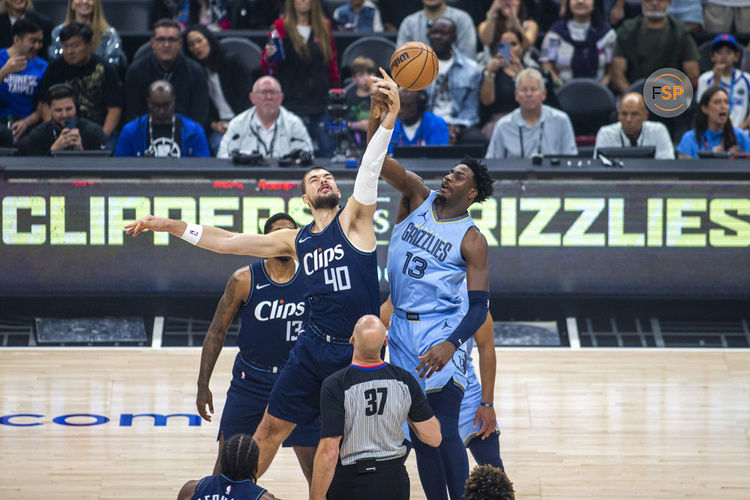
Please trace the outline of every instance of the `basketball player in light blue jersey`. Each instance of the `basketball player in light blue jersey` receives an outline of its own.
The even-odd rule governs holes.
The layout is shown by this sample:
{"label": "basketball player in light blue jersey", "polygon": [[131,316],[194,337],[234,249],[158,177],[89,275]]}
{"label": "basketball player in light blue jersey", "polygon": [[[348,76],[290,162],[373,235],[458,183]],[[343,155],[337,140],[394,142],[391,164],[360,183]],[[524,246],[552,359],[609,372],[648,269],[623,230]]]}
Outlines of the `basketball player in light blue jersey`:
{"label": "basketball player in light blue jersey", "polygon": [[389,79],[374,79],[371,88],[374,93],[383,94],[386,101],[377,114],[382,123],[373,134],[364,154],[354,182],[353,193],[343,208],[339,207],[341,194],[332,174],[322,167],[313,167],[304,176],[301,183],[303,201],[311,210],[313,222],[299,230],[283,229],[266,234],[235,233],[221,229],[149,215],[125,226],[128,234],[136,236],[145,230],[167,232],[200,247],[217,252],[262,257],[293,257],[302,269],[300,275],[307,290],[306,300],[309,317],[300,329],[297,341],[272,390],[268,406],[253,438],[259,446],[258,477],[266,471],[281,444],[297,426],[312,423],[320,414],[320,391],[323,380],[331,374],[349,365],[353,350],[348,341],[358,319],[365,314],[378,314],[379,304],[376,246],[373,218],[376,208],[378,181],[400,106],[397,84]]}
{"label": "basketball player in light blue jersey", "polygon": [[[389,246],[387,265],[394,311],[389,332],[390,361],[418,375],[432,409],[441,423],[443,441],[437,450],[413,438],[422,485],[428,500],[447,498],[446,487],[452,499],[461,499],[469,472],[467,455],[458,430],[459,411],[466,383],[467,353],[463,345],[484,322],[489,304],[488,251],[487,241],[477,228],[468,213],[468,208],[475,202],[481,202],[493,194],[492,180],[485,166],[475,159],[466,157],[445,176],[438,192],[428,189],[417,175],[406,170],[393,158],[387,156],[382,169],[381,176],[408,200],[407,215],[394,226]],[[388,104],[376,96],[372,101],[368,135],[374,134],[378,126],[376,110]],[[468,310],[463,314],[461,297],[468,295]]]}

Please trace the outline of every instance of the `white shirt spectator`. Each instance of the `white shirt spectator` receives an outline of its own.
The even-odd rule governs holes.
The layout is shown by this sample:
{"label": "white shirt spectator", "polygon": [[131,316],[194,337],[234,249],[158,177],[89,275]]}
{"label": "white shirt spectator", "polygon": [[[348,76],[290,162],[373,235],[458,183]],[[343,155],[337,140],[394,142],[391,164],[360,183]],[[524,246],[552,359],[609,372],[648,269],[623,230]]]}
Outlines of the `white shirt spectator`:
{"label": "white shirt spectator", "polygon": [[493,131],[485,158],[490,159],[513,157],[521,157],[530,158],[533,154],[552,155],[577,155],[577,149],[573,127],[567,114],[543,104],[541,114],[536,126],[530,127],[522,116],[520,107],[516,109],[498,121]]}
{"label": "white shirt spectator", "polygon": [[[464,11],[447,5],[445,10],[441,17],[447,18],[453,21],[456,25],[457,38],[456,45],[458,49],[466,56],[472,59],[476,57],[477,35],[476,30],[473,22],[470,16]],[[398,31],[396,46],[400,46],[409,41],[420,41],[430,45],[428,37],[428,19],[425,14],[423,9],[406,17],[402,22]]]}
{"label": "white shirt spectator", "polygon": [[[747,116],[750,108],[750,74],[749,74],[734,68],[731,76],[722,76],[720,87],[726,91],[730,98],[730,116],[733,126],[740,127]],[[707,71],[699,77],[695,99],[697,103],[704,92],[714,84],[714,75],[713,71]]]}
{"label": "white shirt spectator", "polygon": [[[655,146],[656,149],[655,154],[655,159],[675,159],[674,148],[668,131],[665,125],[659,122],[645,121],[642,125],[641,132],[636,141],[635,146]],[[595,143],[594,158],[596,158],[598,148],[608,148],[613,147],[618,148],[629,147],[633,146],[630,140],[623,131],[621,123],[617,122],[600,128],[597,134]]]}
{"label": "white shirt spectator", "polygon": [[[548,30],[542,42],[540,61],[553,63],[561,79],[566,82],[574,78],[572,67],[572,62],[575,50],[574,46],[553,30]],[[610,28],[604,35],[595,42],[598,55],[598,63],[596,75],[596,80],[602,80],[609,65],[612,61],[616,39],[616,32]],[[569,19],[566,24],[572,40],[582,42],[586,40],[591,23],[581,24]]]}
{"label": "white shirt spectator", "polygon": [[312,154],[313,150],[312,141],[302,120],[296,115],[287,110],[283,106],[279,108],[279,115],[271,128],[267,129],[263,126],[253,107],[243,112],[230,121],[226,132],[223,136],[217,155],[218,158],[230,158],[233,151],[238,150],[243,153],[248,154],[258,153],[265,157],[279,158],[295,150],[302,150]]}

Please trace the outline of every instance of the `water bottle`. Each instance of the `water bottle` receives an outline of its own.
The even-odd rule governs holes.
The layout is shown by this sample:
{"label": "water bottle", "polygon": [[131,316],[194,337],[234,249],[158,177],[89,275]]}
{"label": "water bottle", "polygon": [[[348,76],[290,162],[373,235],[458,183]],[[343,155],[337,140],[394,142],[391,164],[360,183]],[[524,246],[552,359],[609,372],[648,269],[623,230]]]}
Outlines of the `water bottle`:
{"label": "water bottle", "polygon": [[285,54],[283,45],[283,41],[280,36],[276,28],[274,27],[271,32],[270,36],[270,40],[276,50],[273,55],[270,59],[270,61],[275,62],[283,61],[285,58]]}

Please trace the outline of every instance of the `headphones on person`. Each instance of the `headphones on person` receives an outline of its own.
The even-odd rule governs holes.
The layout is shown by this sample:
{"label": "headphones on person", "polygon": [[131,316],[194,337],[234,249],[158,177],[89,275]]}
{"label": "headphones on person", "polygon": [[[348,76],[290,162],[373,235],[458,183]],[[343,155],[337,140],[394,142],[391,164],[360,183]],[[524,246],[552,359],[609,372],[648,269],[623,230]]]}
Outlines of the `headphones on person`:
{"label": "headphones on person", "polygon": [[424,90],[419,90],[417,93],[417,112],[419,116],[422,116],[427,109],[427,105],[428,97]]}
{"label": "headphones on person", "polygon": [[65,89],[69,91],[73,100],[77,112],[79,107],[74,88],[70,85],[66,83],[59,83],[53,85],[49,87],[45,93],[44,98],[44,102],[49,105],[51,102],[52,95],[54,91],[61,89]]}

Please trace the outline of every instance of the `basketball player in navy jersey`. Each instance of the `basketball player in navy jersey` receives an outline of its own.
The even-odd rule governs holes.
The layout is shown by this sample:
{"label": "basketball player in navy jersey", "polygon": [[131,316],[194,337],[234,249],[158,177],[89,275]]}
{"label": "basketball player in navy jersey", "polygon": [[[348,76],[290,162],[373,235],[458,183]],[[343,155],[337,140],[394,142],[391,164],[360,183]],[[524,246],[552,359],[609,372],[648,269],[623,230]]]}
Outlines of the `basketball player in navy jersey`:
{"label": "basketball player in navy jersey", "polygon": [[[237,270],[228,281],[203,343],[196,402],[199,413],[206,421],[211,421],[213,402],[209,384],[213,369],[224,344],[226,333],[236,313],[240,311],[241,324],[237,344],[241,350],[236,357],[232,372],[233,376],[221,417],[218,439],[220,453],[225,439],[239,433],[253,434],[261,421],[273,386],[296,340],[305,312],[304,298],[306,291],[299,276],[300,268],[290,257],[278,257],[263,260]],[[311,482],[314,456],[320,435],[320,425],[317,420],[313,425],[298,426],[283,444],[294,449],[306,479]],[[264,234],[283,229],[296,229],[297,225],[289,215],[279,212],[265,222]],[[219,453],[213,474],[221,473]]]}
{"label": "basketball player in navy jersey", "polygon": [[[493,193],[492,180],[485,165],[467,156],[444,177],[439,191],[430,191],[416,174],[407,171],[393,158],[387,156],[382,169],[383,179],[400,191],[409,204],[405,218],[399,218],[393,229],[389,246],[387,266],[394,312],[390,323],[389,340],[391,362],[418,375],[432,409],[441,424],[444,439],[438,449],[427,446],[413,436],[420,477],[427,499],[447,499],[446,489],[452,499],[461,499],[469,472],[467,455],[459,433],[459,414],[466,384],[467,351],[463,345],[485,321],[489,303],[488,248],[486,238],[478,231],[467,210],[473,203],[483,201]],[[388,105],[383,96],[376,95],[372,100],[368,137],[378,128],[379,112]],[[468,296],[469,305],[462,308],[462,296]]]}
{"label": "basketball player in navy jersey", "polygon": [[224,443],[220,450],[220,457],[222,473],[206,477],[200,480],[191,480],[184,484],[178,495],[178,500],[201,500],[221,498],[223,500],[276,500],[275,496],[256,484],[256,480],[258,456],[258,446],[248,434],[235,434]]}
{"label": "basketball player in navy jersey", "polygon": [[302,178],[303,201],[309,206],[313,216],[313,222],[299,231],[284,229],[264,235],[233,233],[219,228],[202,226],[149,215],[126,226],[127,232],[136,236],[146,229],[169,232],[203,248],[218,252],[263,257],[291,257],[297,260],[302,270],[300,275],[307,289],[307,304],[309,319],[300,330],[297,341],[272,391],[268,407],[254,437],[260,448],[258,476],[266,471],[281,444],[298,424],[309,424],[319,417],[319,399],[322,382],[327,376],[348,365],[352,355],[352,348],[348,341],[358,319],[367,314],[378,314],[380,305],[377,272],[376,240],[373,223],[373,215],[376,208],[378,180],[400,105],[397,85],[390,79],[374,79],[372,90],[386,97],[381,123],[365,150],[354,184],[353,193],[343,209],[339,207],[341,195],[332,174],[323,168],[313,167]]}

